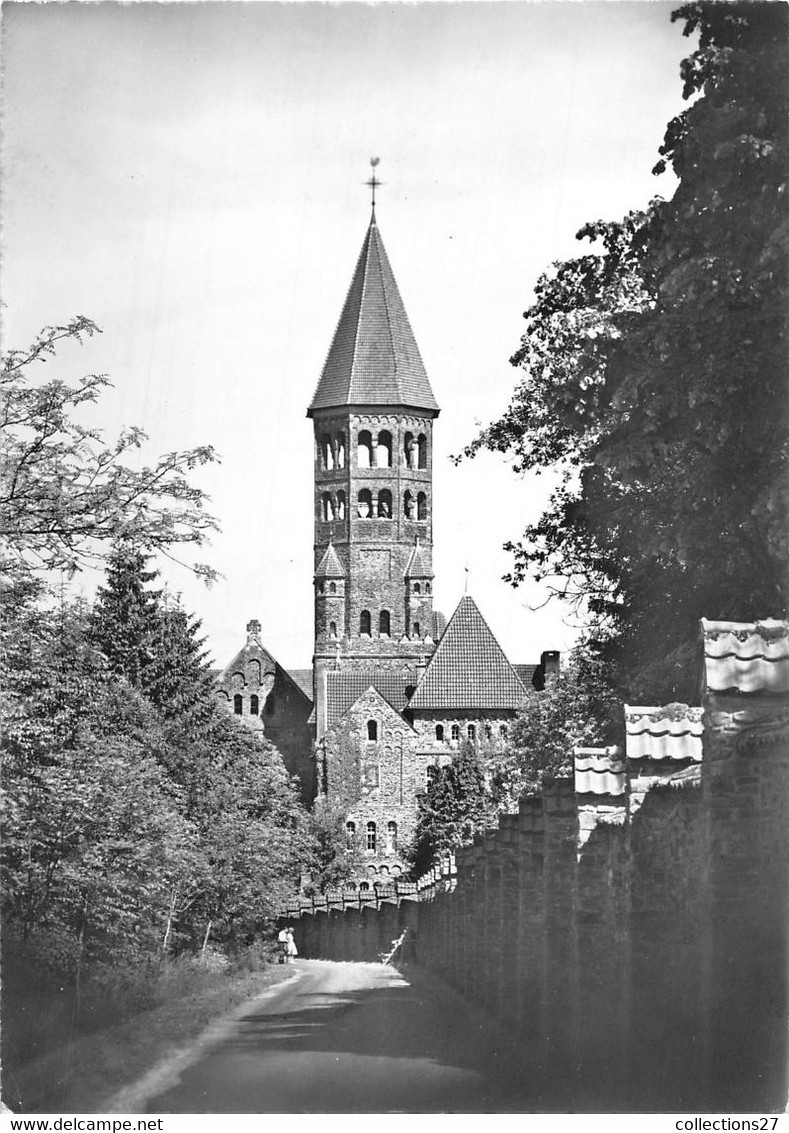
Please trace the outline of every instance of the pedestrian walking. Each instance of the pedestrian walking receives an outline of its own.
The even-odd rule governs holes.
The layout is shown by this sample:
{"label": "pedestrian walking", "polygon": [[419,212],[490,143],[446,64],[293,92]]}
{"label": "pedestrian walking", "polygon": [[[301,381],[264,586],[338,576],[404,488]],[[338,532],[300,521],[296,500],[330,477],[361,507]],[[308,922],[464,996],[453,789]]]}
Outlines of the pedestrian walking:
{"label": "pedestrian walking", "polygon": [[287,931],[287,962],[291,962],[298,954],[298,952],[294,937],[293,928],[289,927]]}
{"label": "pedestrian walking", "polygon": [[278,962],[281,964],[285,964],[288,960],[288,929],[284,926],[279,932],[277,937],[278,953]]}

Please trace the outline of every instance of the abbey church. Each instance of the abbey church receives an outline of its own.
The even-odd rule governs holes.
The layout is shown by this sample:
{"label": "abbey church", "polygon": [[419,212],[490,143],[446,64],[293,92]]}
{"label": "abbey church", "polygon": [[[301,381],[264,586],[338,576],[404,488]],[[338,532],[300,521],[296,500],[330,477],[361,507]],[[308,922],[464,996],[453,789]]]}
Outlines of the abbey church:
{"label": "abbey church", "polygon": [[559,654],[544,651],[538,663],[512,664],[504,654],[472,597],[464,594],[449,621],[433,607],[433,430],[439,411],[375,220],[375,206],[329,352],[307,414],[314,426],[314,653],[312,670],[285,671],[265,649],[258,621],[248,622],[246,643],[218,678],[219,696],[249,726],[263,729],[301,783],[305,802],[321,794],[344,808],[348,849],[358,850],[369,883],[399,875],[408,869],[402,854],[414,835],[419,795],[425,792],[432,769],[449,762],[462,740],[478,745],[481,756],[502,742],[525,698],[558,671]]}

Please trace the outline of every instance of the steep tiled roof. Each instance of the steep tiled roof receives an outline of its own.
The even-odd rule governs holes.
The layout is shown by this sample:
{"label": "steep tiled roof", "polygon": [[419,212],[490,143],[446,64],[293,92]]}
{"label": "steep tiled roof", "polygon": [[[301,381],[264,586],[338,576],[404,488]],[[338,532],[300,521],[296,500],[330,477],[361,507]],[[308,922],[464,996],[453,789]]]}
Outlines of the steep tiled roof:
{"label": "steep tiled roof", "polygon": [[398,712],[402,712],[407,702],[406,687],[415,684],[414,674],[389,671],[368,670],[353,672],[327,672],[327,727],[330,728],[355,702],[370,686],[374,687]]}
{"label": "steep tiled roof", "polygon": [[540,666],[536,664],[520,664],[516,663],[512,666],[526,689],[528,690],[534,687],[533,682],[535,673],[539,670]]}
{"label": "steep tiled roof", "polygon": [[574,789],[576,793],[617,796],[624,795],[626,787],[625,763],[621,760],[619,749],[615,747],[605,748],[591,748],[575,747],[574,752]]}
{"label": "steep tiled roof", "polygon": [[297,670],[287,670],[288,675],[291,679],[309,699],[311,702],[313,698],[313,672],[311,668],[305,670],[299,669]]}
{"label": "steep tiled roof", "polygon": [[374,218],[367,232],[343,309],[308,415],[319,409],[352,405],[398,405],[438,412],[438,406],[433,395],[411,327]]}
{"label": "steep tiled roof", "polygon": [[330,542],[315,572],[316,577],[344,578],[345,571],[335,550],[332,543]]}
{"label": "steep tiled roof", "polygon": [[524,687],[471,597],[467,595],[462,598],[445,631],[408,706],[413,709],[498,709],[517,710],[522,704],[526,695]]}
{"label": "steep tiled roof", "polygon": [[763,692],[782,693],[789,691],[789,622],[770,619],[753,623],[738,623],[701,619],[704,653],[706,688],[713,693],[734,689],[741,693]]}
{"label": "steep tiled roof", "polygon": [[404,577],[409,578],[426,578],[431,579],[435,576],[426,561],[423,549],[417,538],[416,542],[405,571]]}
{"label": "steep tiled roof", "polygon": [[628,759],[669,760],[692,760],[699,763],[702,758],[703,708],[681,704],[672,704],[664,707],[624,706],[626,733],[626,754]]}

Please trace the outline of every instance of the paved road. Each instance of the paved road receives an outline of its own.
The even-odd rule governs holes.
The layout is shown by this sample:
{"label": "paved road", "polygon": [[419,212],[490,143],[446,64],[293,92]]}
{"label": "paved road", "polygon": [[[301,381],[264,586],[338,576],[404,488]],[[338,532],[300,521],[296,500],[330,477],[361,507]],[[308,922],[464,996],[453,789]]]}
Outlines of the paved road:
{"label": "paved road", "polygon": [[393,969],[379,964],[297,960],[294,965],[296,979],[274,990],[266,1000],[249,1005],[228,1029],[226,1035],[179,1074],[177,1082],[148,1099],[146,1113],[267,1113],[502,1112],[492,1107],[487,1075],[491,1051],[484,1026],[455,995],[437,989],[423,976],[408,981]]}

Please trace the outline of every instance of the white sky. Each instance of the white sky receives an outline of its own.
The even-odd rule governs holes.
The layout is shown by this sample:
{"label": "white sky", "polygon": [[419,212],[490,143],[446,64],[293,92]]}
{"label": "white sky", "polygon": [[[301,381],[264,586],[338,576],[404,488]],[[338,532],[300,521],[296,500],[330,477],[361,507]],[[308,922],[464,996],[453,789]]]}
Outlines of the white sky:
{"label": "white sky", "polygon": [[456,468],[447,459],[506,406],[518,373],[509,365],[537,277],[550,262],[579,253],[574,234],[586,220],[617,217],[674,188],[670,178],[650,175],[666,124],[682,107],[678,64],[691,48],[663,2],[344,4],[205,2],[196,3],[3,3],[5,88],[3,246],[4,346],[25,346],[42,326],[85,313],[104,329],[101,337],[65,350],[46,376],[107,372],[114,383],[97,412],[109,439],[128,423],[142,426],[151,438],[144,456],[209,442],[223,461],[200,475],[223,529],[202,557],[225,576],[208,591],[185,571],[162,562],[163,575],[202,621],[215,660],[223,666],[243,641],[247,619],[260,618],[266,645],[284,666],[309,667],[312,653],[312,429],[306,416],[368,222],[369,157],[381,155],[378,223],[438,402],[434,466],[436,607],[450,615],[463,592],[467,564],[470,590],[512,661],[536,661],[542,649],[570,647],[575,634],[558,605],[531,613],[543,596],[536,586],[514,590],[500,580],[512,561],[501,545],[539,515],[545,480],[517,479],[501,458],[488,453]]}

